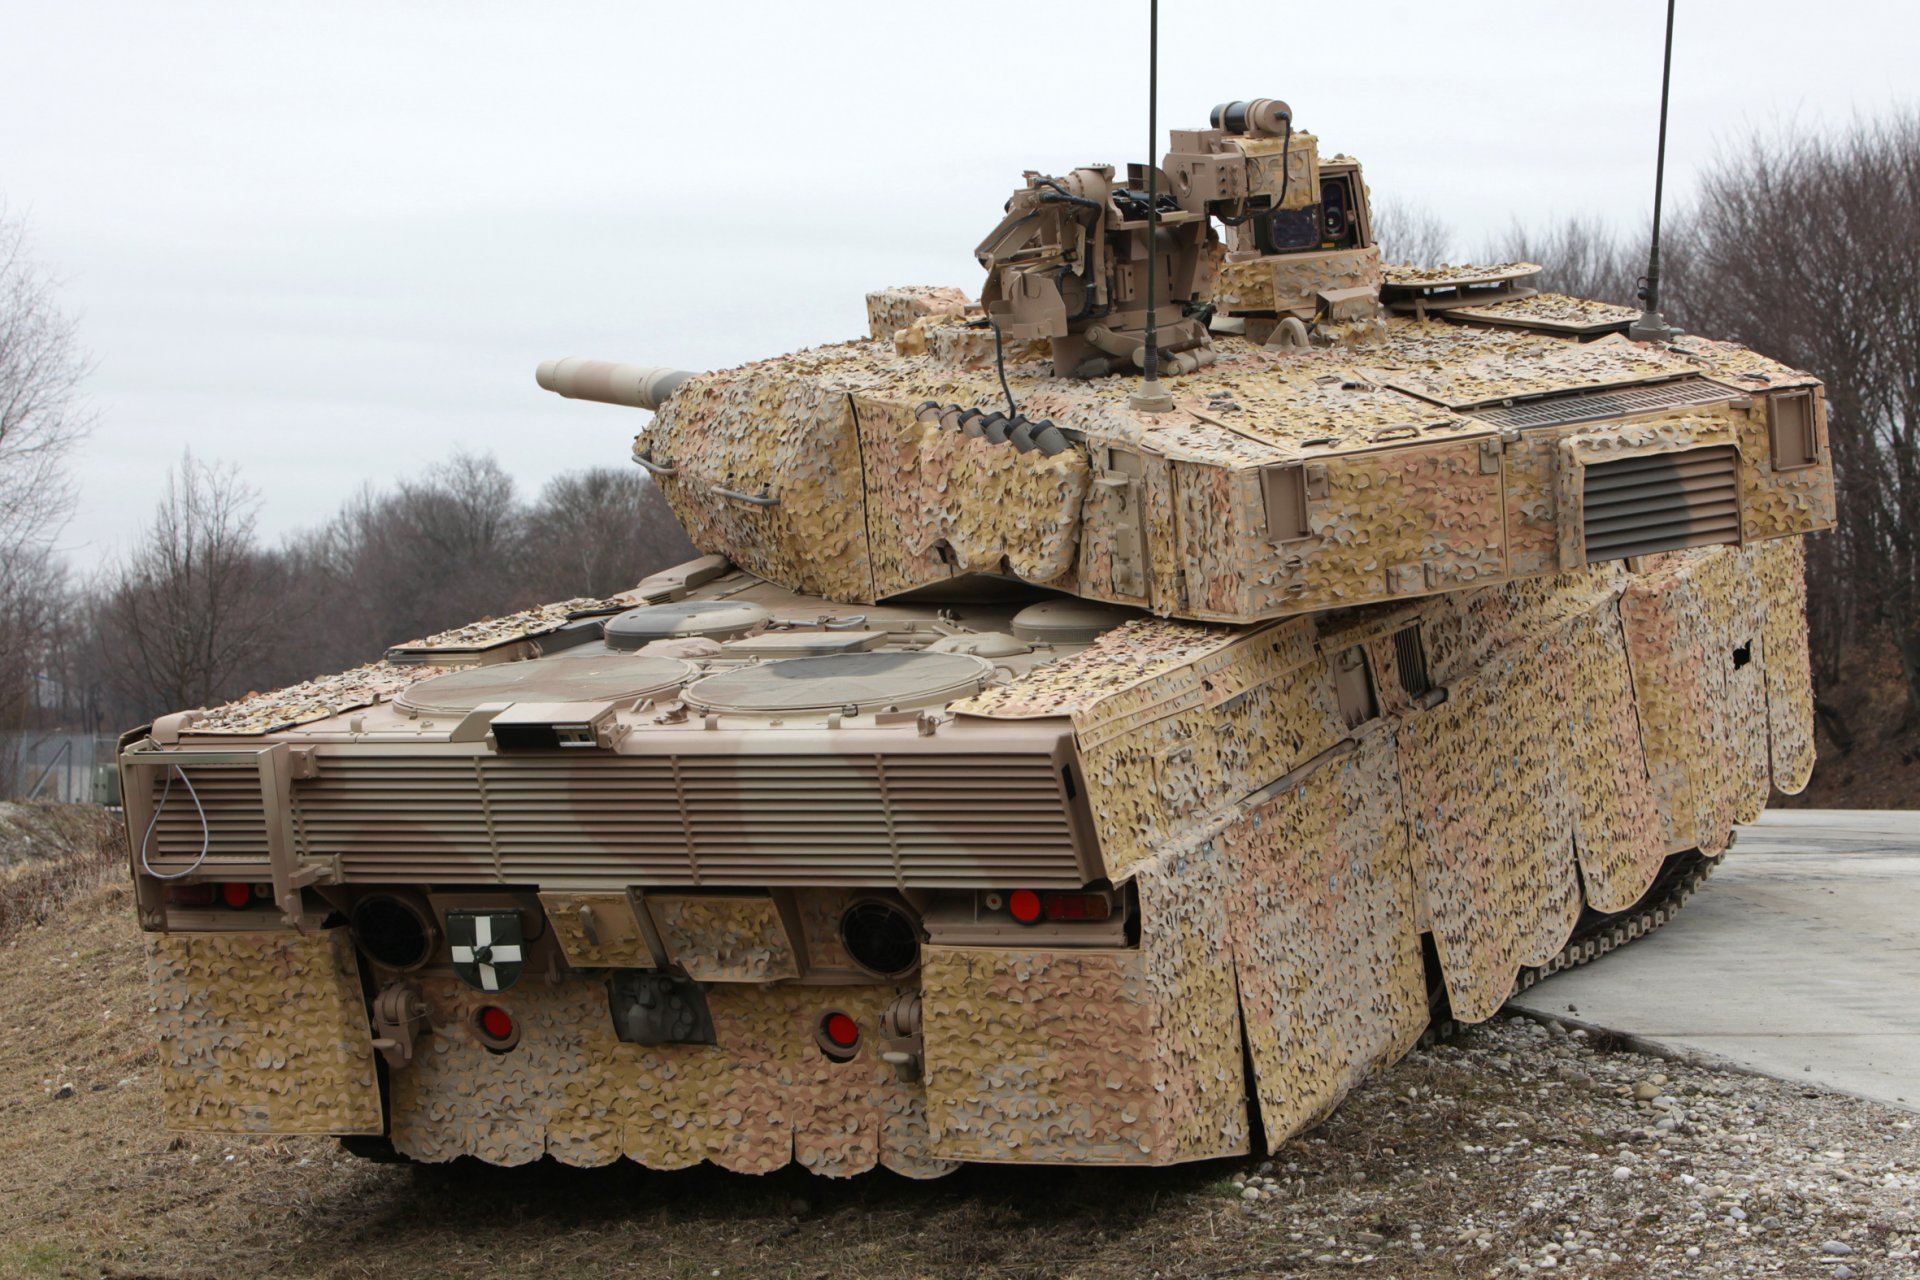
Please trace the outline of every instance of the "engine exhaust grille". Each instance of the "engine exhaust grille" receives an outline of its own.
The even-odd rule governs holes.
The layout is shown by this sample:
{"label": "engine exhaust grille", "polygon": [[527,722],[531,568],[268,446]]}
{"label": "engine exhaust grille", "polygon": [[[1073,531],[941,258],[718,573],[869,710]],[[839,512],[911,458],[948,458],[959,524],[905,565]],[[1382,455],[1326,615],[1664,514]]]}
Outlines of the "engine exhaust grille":
{"label": "engine exhaust grille", "polygon": [[1585,470],[1583,509],[1586,561],[1590,563],[1701,546],[1739,543],[1740,531],[1736,449],[1732,446],[1719,446],[1672,453],[1619,459],[1589,465]]}
{"label": "engine exhaust grille", "polygon": [[1704,378],[1688,377],[1660,383],[1633,385],[1548,396],[1513,403],[1462,410],[1470,416],[1497,427],[1538,428],[1637,415],[1730,401],[1741,397],[1744,393]]}
{"label": "engine exhaust grille", "polygon": [[[559,889],[623,888],[627,885],[725,887],[893,885],[900,888],[1031,886],[1080,888],[1086,882],[1066,779],[1054,752],[1011,750],[945,754],[826,754],[447,756],[344,753],[324,758],[316,776],[294,782],[289,816],[295,856],[336,863],[348,881],[370,883],[508,883]],[[256,770],[196,767],[192,775],[208,821],[208,870],[265,870],[267,814]],[[176,781],[149,845],[154,869],[175,873],[191,867],[203,841],[199,813]]]}
{"label": "engine exhaust grille", "polygon": [[324,760],[317,776],[293,789],[294,838],[302,856],[338,860],[347,879],[361,882],[482,881],[580,889],[630,885],[740,887],[890,884],[910,888],[1012,884],[1077,887],[1085,882],[1061,775],[1050,754],[1010,752],[940,756],[771,754],[448,758],[337,755]]}
{"label": "engine exhaust grille", "polygon": [[267,819],[257,767],[220,765],[191,767],[185,771],[192,784],[191,793],[182,777],[172,769],[152,771],[148,801],[154,806],[150,829],[132,833],[135,841],[145,840],[147,857],[155,869],[170,873],[186,870],[198,860],[204,842],[206,856],[200,868],[209,874],[220,871],[256,873],[267,868]]}

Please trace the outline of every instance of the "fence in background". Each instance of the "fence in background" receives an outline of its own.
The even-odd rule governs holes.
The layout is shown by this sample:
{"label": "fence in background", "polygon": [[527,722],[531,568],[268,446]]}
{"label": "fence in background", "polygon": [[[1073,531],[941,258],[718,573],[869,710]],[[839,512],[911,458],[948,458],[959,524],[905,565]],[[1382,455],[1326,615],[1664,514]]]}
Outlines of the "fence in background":
{"label": "fence in background", "polygon": [[0,731],[0,800],[40,799],[111,804],[118,804],[117,776],[112,768],[116,739],[111,735],[56,731]]}

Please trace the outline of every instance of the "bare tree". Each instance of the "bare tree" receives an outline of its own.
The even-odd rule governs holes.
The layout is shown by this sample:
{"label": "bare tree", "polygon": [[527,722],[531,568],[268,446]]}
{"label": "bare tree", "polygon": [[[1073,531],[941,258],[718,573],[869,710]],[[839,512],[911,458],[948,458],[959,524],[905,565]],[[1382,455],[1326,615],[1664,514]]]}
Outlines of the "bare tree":
{"label": "bare tree", "polygon": [[1486,250],[1489,260],[1535,262],[1544,268],[1537,287],[1576,297],[1636,306],[1638,285],[1647,261],[1647,235],[1623,237],[1598,218],[1573,216],[1540,231],[1516,223]]}
{"label": "bare tree", "polygon": [[1424,266],[1437,266],[1446,261],[1454,248],[1454,235],[1451,227],[1428,207],[1394,198],[1384,198],[1370,209],[1374,237],[1386,262]]}
{"label": "bare tree", "polygon": [[67,454],[90,424],[78,397],[89,364],[78,346],[75,325],[56,305],[53,282],[31,255],[23,222],[9,218],[0,204],[0,727],[17,726],[31,707],[31,682],[40,669],[63,576],[51,553],[51,541],[70,512],[73,493],[62,466]]}
{"label": "bare tree", "polygon": [[554,478],[546,487],[526,523],[526,574],[548,596],[590,595],[604,597],[626,589],[648,574],[691,558],[697,554],[657,487],[640,472],[595,468]]}
{"label": "bare tree", "polygon": [[285,613],[275,562],[256,548],[254,534],[258,499],[233,470],[199,462],[189,453],[168,474],[164,496],[144,538],[122,562],[109,571],[97,622],[97,636],[105,649],[100,665],[107,679],[140,715],[204,706],[245,691],[248,676],[271,652]]}
{"label": "bare tree", "polygon": [[299,583],[297,594],[304,605],[326,602],[311,640],[331,654],[364,662],[394,643],[537,602],[534,591],[518,574],[525,514],[510,477],[492,457],[461,454],[386,493],[363,489],[323,530],[292,540],[287,560]]}
{"label": "bare tree", "polygon": [[90,366],[79,348],[75,323],[56,306],[51,277],[32,259],[23,222],[9,219],[0,205],[0,548],[45,541],[70,510],[73,492],[61,468],[67,453],[91,423],[80,405],[78,392]]}
{"label": "bare tree", "polygon": [[1828,384],[1831,444],[1839,491],[1839,529],[1828,546],[1812,553],[1829,572],[1809,573],[1815,648],[1830,648],[1872,628],[1889,636],[1905,678],[1908,727],[1920,723],[1920,113],[1911,110],[1877,122],[1858,122],[1846,133],[1755,140],[1747,149],[1724,157],[1709,170],[1691,221],[1690,252],[1675,313],[1690,328],[1736,338],[1790,365],[1818,373]]}

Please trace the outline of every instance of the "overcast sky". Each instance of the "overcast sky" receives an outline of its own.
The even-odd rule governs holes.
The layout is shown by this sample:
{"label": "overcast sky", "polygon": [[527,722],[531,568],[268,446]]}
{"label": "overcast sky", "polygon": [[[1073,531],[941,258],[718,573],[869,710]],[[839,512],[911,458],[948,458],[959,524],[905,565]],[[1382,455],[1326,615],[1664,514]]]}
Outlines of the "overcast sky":
{"label": "overcast sky", "polygon": [[[539,359],[577,354],[704,369],[861,333],[865,290],[901,283],[979,285],[970,253],[1024,170],[1135,160],[1145,153],[1146,0],[1092,6],[1043,0],[867,3],[190,3],[0,0],[0,196],[29,229],[98,365],[90,390],[100,425],[75,460],[83,495],[64,542],[82,569],[135,538],[180,451],[237,464],[263,497],[262,530],[273,537],[323,520],[357,487],[414,473],[460,448],[493,452],[530,492],[559,471],[624,461],[638,412],[562,401],[534,387]],[[1325,149],[1359,156],[1375,195],[1433,208],[1472,251],[1510,223],[1586,213],[1637,226],[1650,204],[1664,5],[1657,0],[1245,5],[1162,4],[1161,129],[1193,125],[1221,98],[1281,96]],[[1694,168],[1755,129],[1833,126],[1919,98],[1920,6],[1852,0],[1680,0],[1669,187],[1684,197]]]}

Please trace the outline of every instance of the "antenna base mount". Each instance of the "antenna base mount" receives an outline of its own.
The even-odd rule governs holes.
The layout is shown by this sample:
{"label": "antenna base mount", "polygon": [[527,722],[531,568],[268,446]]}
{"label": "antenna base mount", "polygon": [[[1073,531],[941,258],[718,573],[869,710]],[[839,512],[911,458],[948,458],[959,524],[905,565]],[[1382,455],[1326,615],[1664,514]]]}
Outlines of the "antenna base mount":
{"label": "antenna base mount", "polygon": [[1682,335],[1684,331],[1667,323],[1658,311],[1644,310],[1628,327],[1627,335],[1632,341],[1643,342],[1668,343]]}
{"label": "antenna base mount", "polygon": [[1144,382],[1129,395],[1129,408],[1137,412],[1153,413],[1157,414],[1171,411],[1174,407],[1173,399],[1156,378]]}

